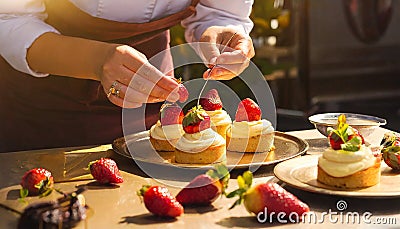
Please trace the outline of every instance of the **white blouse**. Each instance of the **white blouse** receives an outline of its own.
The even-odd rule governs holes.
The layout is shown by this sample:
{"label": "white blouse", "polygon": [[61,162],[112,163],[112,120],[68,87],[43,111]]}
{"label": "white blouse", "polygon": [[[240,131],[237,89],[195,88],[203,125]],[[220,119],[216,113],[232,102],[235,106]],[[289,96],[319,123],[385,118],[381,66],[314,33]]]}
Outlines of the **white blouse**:
{"label": "white blouse", "polygon": [[[46,76],[49,74],[38,73],[30,69],[26,60],[27,49],[30,47],[34,40],[44,33],[49,32],[59,33],[57,30],[44,22],[46,18],[45,7],[43,0],[0,0],[0,55],[17,70],[39,77]],[[148,22],[165,16],[170,15],[182,10],[190,4],[190,0],[69,0],[76,6],[87,13],[93,16],[110,20],[125,22],[138,23]],[[182,25],[186,28],[185,37],[188,42],[196,41],[207,27],[215,25],[224,26],[235,26],[243,32],[249,33],[253,26],[253,24],[249,18],[252,5],[254,0],[200,0],[200,3],[196,6],[197,13],[182,21]]]}

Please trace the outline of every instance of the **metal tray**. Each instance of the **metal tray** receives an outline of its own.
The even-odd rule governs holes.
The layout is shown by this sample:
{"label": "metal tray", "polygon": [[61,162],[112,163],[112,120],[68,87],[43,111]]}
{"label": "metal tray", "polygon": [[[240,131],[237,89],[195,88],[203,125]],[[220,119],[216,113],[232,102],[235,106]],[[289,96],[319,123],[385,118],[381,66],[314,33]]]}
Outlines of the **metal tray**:
{"label": "metal tray", "polygon": [[[275,132],[274,144],[275,148],[274,150],[266,153],[240,153],[227,151],[227,158],[226,163],[228,168],[232,169],[237,168],[248,168],[251,166],[262,166],[274,164],[303,154],[308,150],[308,143],[304,140],[288,134],[280,132]],[[129,158],[133,158],[135,161],[140,162],[185,168],[211,168],[213,165],[185,164],[175,163],[173,157],[173,153],[158,153],[153,149],[149,140],[149,134],[148,130],[117,139],[113,143],[113,149],[119,154]]]}

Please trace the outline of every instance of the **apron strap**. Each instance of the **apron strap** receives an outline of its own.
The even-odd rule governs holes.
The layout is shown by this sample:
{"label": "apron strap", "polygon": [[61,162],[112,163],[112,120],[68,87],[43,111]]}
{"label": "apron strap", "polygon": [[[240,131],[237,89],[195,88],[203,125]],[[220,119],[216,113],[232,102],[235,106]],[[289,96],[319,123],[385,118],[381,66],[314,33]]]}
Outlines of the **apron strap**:
{"label": "apron strap", "polygon": [[190,16],[196,12],[195,8],[199,1],[200,0],[192,0],[190,5],[180,12],[167,16],[163,18],[145,23],[134,23],[118,22],[94,17],[81,10],[67,0],[45,0],[46,9],[48,16],[46,22],[54,27],[65,35],[74,36],[102,41],[106,41],[122,39],[137,36],[137,40],[142,40],[142,38],[147,38],[157,34],[179,23],[184,19]]}

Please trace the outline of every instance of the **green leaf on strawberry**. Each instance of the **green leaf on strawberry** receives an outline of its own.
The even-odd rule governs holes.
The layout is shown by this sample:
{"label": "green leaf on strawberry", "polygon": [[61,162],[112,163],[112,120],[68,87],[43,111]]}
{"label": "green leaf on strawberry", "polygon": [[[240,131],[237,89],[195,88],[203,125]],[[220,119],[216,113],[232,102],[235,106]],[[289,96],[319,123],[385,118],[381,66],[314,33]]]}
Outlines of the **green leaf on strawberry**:
{"label": "green leaf on strawberry", "polygon": [[23,198],[27,197],[29,194],[29,193],[28,189],[24,188],[21,188],[20,191],[20,197]]}
{"label": "green leaf on strawberry", "polygon": [[188,205],[207,205],[211,204],[219,197],[223,194],[225,195],[225,191],[227,187],[229,181],[230,175],[228,170],[224,164],[217,164],[211,169],[205,173],[197,176],[177,194],[176,198],[178,202],[185,206]]}
{"label": "green leaf on strawberry", "polygon": [[265,211],[265,209],[268,209],[268,212],[274,212],[271,216],[281,215],[283,213],[287,218],[291,213],[295,213],[299,216],[302,216],[304,213],[309,211],[309,207],[295,196],[277,184],[272,182],[260,183],[254,186],[252,186],[253,175],[250,171],[246,171],[245,173],[237,178],[239,188],[226,195],[229,199],[230,198],[237,196],[239,197],[233,204],[230,208],[231,209],[234,207],[243,203],[245,207],[248,211],[253,213],[257,215],[261,212]]}
{"label": "green leaf on strawberry", "polygon": [[203,130],[207,129],[211,127],[211,123],[210,116],[202,109],[201,105],[193,107],[189,110],[183,119],[182,124],[184,131],[189,134],[197,133]]}
{"label": "green leaf on strawberry", "polygon": [[381,149],[383,159],[386,164],[390,167],[395,170],[400,170],[400,136],[397,134],[393,132],[389,133],[386,133],[381,143],[382,151]]}
{"label": "green leaf on strawberry", "polygon": [[337,128],[335,129],[329,126],[327,130],[328,134],[328,138],[331,148],[335,150],[341,150],[353,152],[358,151],[361,147],[361,146],[364,142],[364,141],[361,135],[354,129],[346,123],[346,118],[344,114],[342,114],[338,117],[338,121]]}
{"label": "green leaf on strawberry", "polygon": [[225,191],[228,185],[229,180],[230,178],[230,174],[228,169],[225,164],[221,163],[214,165],[214,169],[211,169],[206,172],[206,175],[210,176],[211,178],[218,179],[219,181],[222,185],[222,194],[225,194]]}
{"label": "green leaf on strawberry", "polygon": [[341,144],[341,149],[346,151],[350,151],[354,152],[359,150],[362,143],[362,139],[358,136],[352,138],[350,138],[352,139],[343,144]]}

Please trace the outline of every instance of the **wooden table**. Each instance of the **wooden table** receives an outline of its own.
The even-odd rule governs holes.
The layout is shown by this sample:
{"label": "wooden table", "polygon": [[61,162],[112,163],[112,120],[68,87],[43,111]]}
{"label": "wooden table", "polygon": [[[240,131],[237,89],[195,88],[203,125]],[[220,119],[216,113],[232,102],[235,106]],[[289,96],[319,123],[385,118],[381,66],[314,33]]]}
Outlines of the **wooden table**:
{"label": "wooden table", "polygon": [[[136,165],[134,161],[115,153],[110,144],[96,147],[81,147],[4,153],[0,154],[1,175],[0,180],[0,203],[9,206],[18,211],[22,211],[28,204],[18,201],[20,179],[25,172],[34,167],[45,167],[52,172],[56,182],[55,186],[63,191],[68,192],[75,190],[76,186],[85,185],[90,188],[84,193],[89,208],[87,220],[79,224],[77,228],[183,228],[256,228],[272,226],[286,228],[335,228],[343,226],[354,228],[400,228],[400,198],[373,199],[344,197],[338,196],[326,195],[298,190],[287,185],[281,184],[287,189],[309,205],[318,218],[318,222],[292,223],[284,224],[276,221],[272,223],[268,222],[263,224],[259,223],[254,215],[250,215],[243,206],[228,210],[234,199],[219,198],[211,207],[185,208],[185,214],[175,220],[167,220],[155,217],[149,213],[136,195],[136,191],[144,184],[156,184],[167,185],[172,193],[176,194],[181,186],[185,185],[187,180],[196,175],[188,173],[182,174],[178,170],[170,171],[160,171],[160,177],[154,179],[149,177]],[[91,185],[93,181],[86,170],[88,162],[101,157],[110,157],[116,160],[122,172],[125,182],[117,186],[102,187]],[[321,147],[327,147],[326,139],[315,130],[293,131],[288,133],[306,140],[310,146],[307,154],[317,154],[321,152]],[[342,214],[348,213],[357,213],[361,215],[366,212],[372,213],[371,223],[352,221],[348,222],[341,220],[340,215],[332,215],[335,211],[340,214],[336,205],[338,201],[345,201],[348,207]],[[0,207],[0,228],[15,228],[19,217],[17,213]],[[255,173],[255,182],[278,181],[273,174],[274,165],[259,168]],[[231,176],[228,191],[237,188],[235,177],[244,170],[233,170]],[[50,196],[40,199],[33,197],[27,198],[28,203],[53,199],[61,196],[54,192]],[[373,138],[379,142],[386,130],[380,127],[374,134]],[[330,215],[325,214],[331,211]]]}

